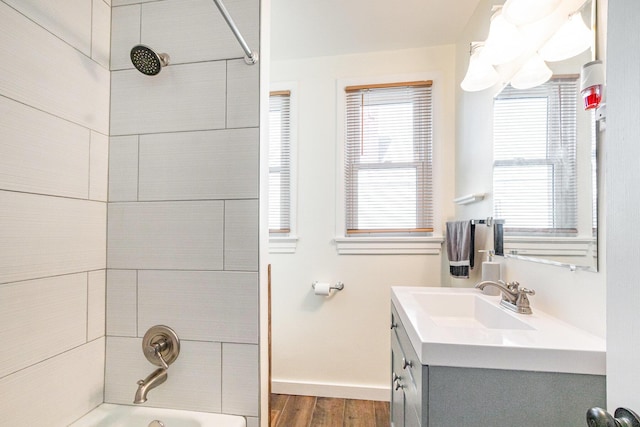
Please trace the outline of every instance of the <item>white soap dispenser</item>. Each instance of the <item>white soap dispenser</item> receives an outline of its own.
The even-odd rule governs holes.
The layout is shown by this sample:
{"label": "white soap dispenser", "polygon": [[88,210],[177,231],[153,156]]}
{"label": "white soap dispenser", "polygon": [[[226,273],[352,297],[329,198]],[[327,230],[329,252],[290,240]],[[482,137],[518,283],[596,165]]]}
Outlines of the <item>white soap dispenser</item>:
{"label": "white soap dispenser", "polygon": [[[493,261],[494,254],[494,250],[482,250],[478,252],[483,252],[487,253],[487,260],[482,263],[482,269],[481,273],[482,281],[492,281],[496,282],[501,280],[501,263]],[[499,295],[500,291],[497,287],[491,286],[485,286],[482,292],[488,295]]]}

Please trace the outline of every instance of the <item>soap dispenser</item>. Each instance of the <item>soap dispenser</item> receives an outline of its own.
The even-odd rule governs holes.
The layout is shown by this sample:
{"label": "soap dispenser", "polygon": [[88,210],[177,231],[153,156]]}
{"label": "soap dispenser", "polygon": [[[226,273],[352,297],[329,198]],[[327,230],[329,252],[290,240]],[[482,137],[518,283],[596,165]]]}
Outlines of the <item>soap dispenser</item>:
{"label": "soap dispenser", "polygon": [[[487,254],[487,260],[482,263],[481,273],[482,281],[492,281],[496,282],[502,279],[501,270],[501,263],[493,261],[494,254],[494,250],[483,250],[479,251]],[[499,295],[500,291],[497,287],[491,286],[485,286],[482,292],[488,295]]]}

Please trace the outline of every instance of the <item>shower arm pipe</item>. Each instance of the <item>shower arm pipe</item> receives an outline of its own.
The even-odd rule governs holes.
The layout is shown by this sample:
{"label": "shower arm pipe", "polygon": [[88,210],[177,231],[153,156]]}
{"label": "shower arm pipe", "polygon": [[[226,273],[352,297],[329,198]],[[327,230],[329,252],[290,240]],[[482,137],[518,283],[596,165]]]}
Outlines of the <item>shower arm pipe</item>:
{"label": "shower arm pipe", "polygon": [[250,65],[256,64],[258,60],[258,56],[256,52],[252,52],[245,40],[242,36],[240,32],[232,18],[225,7],[220,0],[213,0],[216,5],[220,11],[231,30],[244,51],[246,55],[245,62]]}

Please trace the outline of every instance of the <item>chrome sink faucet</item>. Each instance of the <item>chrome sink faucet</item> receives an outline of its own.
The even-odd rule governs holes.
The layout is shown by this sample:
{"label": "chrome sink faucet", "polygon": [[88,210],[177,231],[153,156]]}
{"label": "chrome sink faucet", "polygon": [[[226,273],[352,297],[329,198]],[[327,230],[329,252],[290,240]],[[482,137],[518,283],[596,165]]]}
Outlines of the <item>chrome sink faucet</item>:
{"label": "chrome sink faucet", "polygon": [[532,314],[528,295],[535,295],[535,291],[530,289],[519,287],[519,283],[515,281],[507,283],[501,280],[496,281],[482,281],[475,285],[476,288],[482,290],[487,286],[494,286],[501,290],[501,305],[508,309],[521,314]]}

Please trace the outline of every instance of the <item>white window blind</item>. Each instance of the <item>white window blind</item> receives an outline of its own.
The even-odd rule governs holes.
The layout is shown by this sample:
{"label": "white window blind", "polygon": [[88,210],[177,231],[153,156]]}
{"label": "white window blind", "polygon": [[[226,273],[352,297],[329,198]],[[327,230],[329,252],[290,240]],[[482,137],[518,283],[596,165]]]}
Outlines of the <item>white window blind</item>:
{"label": "white window blind", "polygon": [[291,186],[291,147],[290,91],[279,91],[270,93],[269,126],[269,224],[270,233],[286,234],[290,232],[291,226],[290,222]]}
{"label": "white window blind", "polygon": [[535,88],[520,90],[508,86],[494,99],[494,164],[493,171],[494,217],[505,219],[505,232],[526,232],[535,233],[548,232],[572,234],[577,232],[577,181],[576,177],[577,103],[577,78],[557,78]]}
{"label": "white window blind", "polygon": [[346,87],[345,181],[346,227],[347,235],[368,233],[372,234],[401,235],[422,234],[433,231],[432,180],[432,90],[430,81]]}

